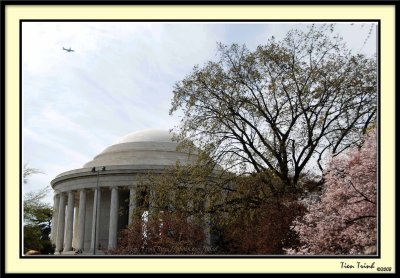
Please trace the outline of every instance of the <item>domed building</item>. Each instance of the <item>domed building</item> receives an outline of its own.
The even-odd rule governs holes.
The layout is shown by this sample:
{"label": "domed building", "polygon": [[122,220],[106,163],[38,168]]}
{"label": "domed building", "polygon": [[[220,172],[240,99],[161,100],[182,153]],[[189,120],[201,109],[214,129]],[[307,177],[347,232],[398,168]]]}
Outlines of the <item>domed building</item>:
{"label": "domed building", "polygon": [[54,215],[52,229],[52,241],[56,246],[56,252],[63,252],[76,250],[98,254],[100,249],[109,249],[117,247],[117,236],[119,231],[127,226],[131,221],[133,211],[143,199],[143,194],[148,194],[151,198],[151,192],[142,192],[139,186],[140,175],[147,172],[162,173],[168,166],[175,165],[178,160],[182,166],[196,159],[195,155],[177,151],[178,143],[172,141],[169,132],[162,130],[155,130],[151,129],[128,134],[112,145],[108,147],[81,168],[62,173],[50,182],[54,192]]}

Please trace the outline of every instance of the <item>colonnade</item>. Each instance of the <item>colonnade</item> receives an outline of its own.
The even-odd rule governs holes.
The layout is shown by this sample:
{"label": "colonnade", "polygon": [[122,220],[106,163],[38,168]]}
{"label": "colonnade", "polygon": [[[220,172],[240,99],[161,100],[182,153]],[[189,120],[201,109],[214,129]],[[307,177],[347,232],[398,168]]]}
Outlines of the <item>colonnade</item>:
{"label": "colonnade", "polygon": [[[100,226],[99,228],[101,205],[102,201],[101,196],[101,190],[104,187],[97,189],[82,189],[78,190],[79,198],[79,205],[75,203],[75,195],[76,191],[59,192],[54,195],[54,210],[51,241],[56,245],[56,252],[60,252],[71,251],[74,243],[75,250],[84,250],[85,232],[85,226],[88,217],[92,217],[92,221],[90,242],[90,251],[98,248]],[[118,226],[119,212],[119,187],[118,186],[108,187],[111,191],[109,218],[108,241],[108,250],[117,247]],[[133,212],[136,205],[136,188],[131,186],[129,200],[129,224],[131,221]],[[93,190],[93,211],[92,215],[87,215],[87,197],[89,190]],[[73,212],[76,206],[75,213]],[[79,218],[74,220],[75,217]]]}
{"label": "colonnade", "polygon": [[[119,199],[119,191],[122,189],[129,189],[129,203],[128,224],[132,224],[133,214],[138,204],[138,198],[141,191],[137,186],[121,187],[116,186],[106,187],[103,186],[98,189],[83,189],[60,192],[56,192],[54,196],[54,210],[52,226],[51,239],[56,246],[55,253],[70,251],[74,250],[94,252],[99,249],[100,230],[103,230],[103,244],[104,242],[104,219],[100,227],[100,220],[105,218],[104,213],[101,209],[102,206],[108,207],[104,202],[109,202],[108,242],[107,248],[112,249],[117,247],[119,211],[120,200]],[[209,247],[211,243],[210,234],[210,217],[207,213],[204,220],[206,237],[205,244]],[[90,213],[90,207],[87,210],[88,202],[88,196],[93,190],[93,201],[89,206],[92,206],[92,213]],[[111,190],[110,198],[105,199],[101,197],[102,190]],[[149,208],[151,211],[154,195],[154,191],[149,191]],[[90,240],[90,250],[85,250],[85,238]],[[207,198],[205,206],[209,206]],[[88,226],[92,230],[85,231]],[[88,249],[88,242],[86,242],[86,249]],[[91,217],[91,227],[89,226]],[[75,197],[79,195],[79,199]]]}

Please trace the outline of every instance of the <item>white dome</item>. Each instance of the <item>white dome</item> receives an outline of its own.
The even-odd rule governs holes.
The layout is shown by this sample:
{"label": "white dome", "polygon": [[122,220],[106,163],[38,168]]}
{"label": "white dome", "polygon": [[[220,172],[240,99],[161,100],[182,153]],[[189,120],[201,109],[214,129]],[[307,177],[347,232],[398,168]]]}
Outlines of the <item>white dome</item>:
{"label": "white dome", "polygon": [[188,163],[196,157],[177,150],[178,143],[171,140],[172,135],[167,130],[155,129],[142,130],[144,131],[133,132],[124,136],[115,143],[108,147],[83,166],[84,168],[88,167],[109,166],[125,165],[158,166],[174,165],[178,161],[184,164]]}
{"label": "white dome", "polygon": [[171,137],[172,139],[172,135],[166,130],[160,129],[148,129],[146,130],[138,131],[130,133],[124,136],[114,143],[116,144],[134,142],[172,142]]}

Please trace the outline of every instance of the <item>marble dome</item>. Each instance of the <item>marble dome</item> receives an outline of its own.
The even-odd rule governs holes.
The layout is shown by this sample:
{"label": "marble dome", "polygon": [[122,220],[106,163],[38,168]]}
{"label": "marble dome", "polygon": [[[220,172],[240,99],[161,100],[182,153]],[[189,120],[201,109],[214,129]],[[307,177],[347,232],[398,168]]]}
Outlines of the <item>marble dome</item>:
{"label": "marble dome", "polygon": [[83,168],[91,167],[124,165],[159,166],[163,166],[174,165],[178,161],[184,165],[190,161],[187,153],[179,152],[177,150],[178,143],[171,140],[172,135],[166,130],[151,129],[132,133],[126,135],[104,150],[90,161],[83,165]]}
{"label": "marble dome", "polygon": [[161,129],[145,129],[147,130],[136,131],[128,134],[117,140],[116,144],[134,142],[172,142],[172,138],[171,140],[172,135],[169,131]]}

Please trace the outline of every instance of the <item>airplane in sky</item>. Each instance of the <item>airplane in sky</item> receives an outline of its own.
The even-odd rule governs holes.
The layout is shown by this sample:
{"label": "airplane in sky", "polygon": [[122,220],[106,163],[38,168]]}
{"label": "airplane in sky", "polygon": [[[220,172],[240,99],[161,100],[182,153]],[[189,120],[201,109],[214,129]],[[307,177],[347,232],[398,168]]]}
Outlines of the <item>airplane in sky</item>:
{"label": "airplane in sky", "polygon": [[75,51],[71,49],[71,47],[68,49],[67,49],[63,47],[63,51],[64,50],[67,52],[73,52]]}

